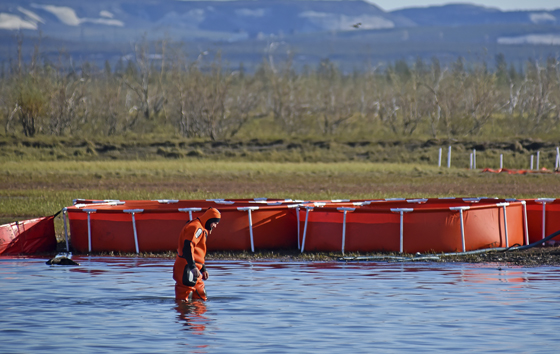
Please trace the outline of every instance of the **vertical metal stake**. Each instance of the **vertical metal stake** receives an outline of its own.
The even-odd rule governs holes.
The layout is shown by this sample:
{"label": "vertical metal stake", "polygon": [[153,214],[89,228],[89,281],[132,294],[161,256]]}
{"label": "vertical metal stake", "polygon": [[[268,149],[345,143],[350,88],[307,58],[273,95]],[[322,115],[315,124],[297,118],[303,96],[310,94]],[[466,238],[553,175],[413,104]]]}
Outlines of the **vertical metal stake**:
{"label": "vertical metal stake", "polygon": [[476,151],[477,150],[473,149],[473,168],[476,169]]}
{"label": "vertical metal stake", "polygon": [[347,212],[348,211],[344,210],[343,215],[343,224],[342,241],[342,246],[341,251],[342,249],[342,254],[344,254],[345,241],[346,227],[346,218]]}
{"label": "vertical metal stake", "polygon": [[391,212],[396,213],[400,213],[400,253],[403,253],[404,248],[403,244],[404,242],[404,238],[403,227],[404,223],[403,218],[404,212],[411,212],[415,210],[412,208],[390,208]]}
{"label": "vertical metal stake", "polygon": [[404,212],[402,211],[400,211],[400,253],[403,253],[403,216]]}
{"label": "vertical metal stake", "polygon": [[251,209],[248,210],[249,225],[250,229],[250,233],[251,249],[254,254],[254,247],[253,234],[252,217],[251,213]]}
{"label": "vertical metal stake", "polygon": [[500,154],[500,170],[504,169],[503,168],[503,154]]}
{"label": "vertical metal stake", "polygon": [[91,233],[91,226],[90,213],[92,213],[88,211],[87,213],[88,227],[88,249],[90,253],[92,250]]}
{"label": "vertical metal stake", "polygon": [[537,151],[537,158],[536,165],[536,169],[539,170],[540,155],[540,151]]}
{"label": "vertical metal stake", "polygon": [[136,253],[138,254],[139,252],[139,247],[138,243],[137,230],[135,222],[135,213],[133,212],[131,213],[132,217],[133,229],[134,233],[134,237]]}
{"label": "vertical metal stake", "polygon": [[[542,214],[542,239],[546,238],[545,237],[545,224],[546,206],[546,202],[543,201],[542,203],[543,207]],[[544,246],[545,244],[543,241],[542,245]]]}
{"label": "vertical metal stake", "polygon": [[294,208],[296,209],[297,227],[297,244],[298,250],[301,249],[300,242],[300,211],[299,207]]}
{"label": "vertical metal stake", "polygon": [[528,228],[527,213],[526,202],[524,201],[522,201],[524,216],[525,237],[525,245],[529,245],[529,237]]}
{"label": "vertical metal stake", "polygon": [[462,206],[458,207],[451,207],[448,209],[456,211],[458,210],[460,214],[460,222],[461,236],[462,248],[463,252],[466,252],[465,231],[464,233],[464,218],[463,211],[471,208],[468,206]]}
{"label": "vertical metal stake", "polygon": [[308,217],[310,209],[306,208],[306,216],[304,225],[303,238],[301,248],[301,253],[305,252],[304,251],[305,242],[306,238],[306,234],[308,222]]}
{"label": "vertical metal stake", "polygon": [[504,224],[505,235],[506,247],[506,248],[509,247],[508,233],[507,224],[507,218],[506,209],[506,205],[503,205]]}
{"label": "vertical metal stake", "polygon": [[441,167],[442,152],[442,148],[440,146],[439,150],[438,159],[438,167]]}
{"label": "vertical metal stake", "polygon": [[461,228],[462,246],[463,252],[466,252],[465,238],[464,231],[464,227],[463,212],[463,208],[459,209],[460,213],[460,224]]}

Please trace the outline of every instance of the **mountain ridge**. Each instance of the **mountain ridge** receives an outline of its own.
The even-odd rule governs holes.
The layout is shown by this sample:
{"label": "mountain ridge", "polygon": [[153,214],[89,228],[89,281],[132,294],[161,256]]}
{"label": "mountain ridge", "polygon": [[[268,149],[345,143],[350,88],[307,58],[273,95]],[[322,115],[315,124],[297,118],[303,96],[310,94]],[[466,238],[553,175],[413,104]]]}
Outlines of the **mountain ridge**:
{"label": "mountain ridge", "polygon": [[95,2],[68,0],[5,0],[0,3],[0,60],[7,60],[15,55],[14,45],[17,34],[40,41],[51,57],[58,54],[62,48],[71,55],[101,63],[105,60],[114,62],[125,55],[130,56],[134,42],[167,40],[187,44],[195,58],[202,52],[221,53],[223,59],[233,62],[258,63],[273,53],[288,52],[296,53],[295,62],[316,64],[318,60],[328,58],[348,66],[362,65],[365,60],[380,61],[436,57],[442,60],[455,60],[457,56],[505,53],[517,63],[531,57],[544,57],[558,51],[560,43],[560,9],[549,11],[508,11],[468,4],[452,4],[419,8],[408,8],[387,12],[374,4],[363,0],[342,1],[308,0],[163,1],[155,0],[99,0]]}
{"label": "mountain ridge", "polygon": [[468,4],[446,4],[448,5],[425,7],[414,7],[393,11],[390,13],[405,17],[414,22],[419,26],[432,25],[442,25],[451,26],[481,24],[495,24],[512,23],[525,24],[529,23],[536,24],[560,24],[560,8],[552,11],[540,10],[514,11],[502,11],[496,8],[492,8]]}

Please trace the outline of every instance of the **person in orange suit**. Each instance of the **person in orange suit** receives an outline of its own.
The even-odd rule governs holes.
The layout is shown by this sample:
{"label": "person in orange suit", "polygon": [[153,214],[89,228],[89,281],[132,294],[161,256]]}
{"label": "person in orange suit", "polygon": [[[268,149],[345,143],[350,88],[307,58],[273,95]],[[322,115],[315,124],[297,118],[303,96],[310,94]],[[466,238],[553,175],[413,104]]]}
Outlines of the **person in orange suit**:
{"label": "person in orange suit", "polygon": [[209,276],[205,266],[206,244],[206,238],[219,223],[221,216],[220,212],[214,208],[208,208],[202,216],[187,223],[183,228],[180,234],[178,244],[178,251],[173,270],[173,277],[175,281],[175,297],[177,302],[188,301],[195,299],[208,300],[203,280],[207,280]]}

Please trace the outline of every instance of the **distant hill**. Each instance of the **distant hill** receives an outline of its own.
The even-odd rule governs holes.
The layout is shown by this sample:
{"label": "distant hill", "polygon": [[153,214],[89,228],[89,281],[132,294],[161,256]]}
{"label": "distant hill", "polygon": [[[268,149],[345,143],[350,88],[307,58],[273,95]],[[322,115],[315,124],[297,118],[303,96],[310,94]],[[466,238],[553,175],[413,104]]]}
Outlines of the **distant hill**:
{"label": "distant hill", "polygon": [[5,0],[0,3],[0,29],[42,30],[45,34],[67,39],[95,40],[101,38],[109,41],[139,36],[145,32],[149,38],[166,35],[179,39],[191,39],[195,38],[218,39],[233,41],[273,35],[278,36],[303,33],[352,30],[354,25],[364,29],[375,29],[401,27],[414,25],[411,21],[403,17],[385,12],[375,5],[361,0],[349,1],[270,0],[250,1],[210,1],[98,0],[94,2],[69,0]]}
{"label": "distant hill", "polygon": [[444,61],[456,60],[457,56],[470,57],[485,56],[491,58],[497,53],[505,53],[508,60],[519,63],[529,58],[543,58],[560,50],[560,9],[552,11],[522,11],[504,12],[497,9],[464,4],[404,9],[388,13],[368,2],[360,0],[331,1],[296,0],[185,1],[173,0],[3,0],[0,4],[0,61],[12,60],[16,54],[16,33],[24,36],[24,54],[29,56],[40,35],[41,49],[46,57],[55,58],[61,51],[80,61],[91,61],[101,64],[106,60],[114,62],[123,57],[130,58],[133,51],[132,44],[145,39],[149,41],[165,39],[176,42],[183,42],[192,59],[203,54],[210,58],[219,51],[223,59],[234,66],[244,61],[247,68],[272,55],[285,56],[288,51],[295,54],[295,65],[317,64],[319,60],[327,58],[349,69],[361,66],[366,62],[384,62],[402,59],[413,62],[417,57],[428,59],[434,56]]}
{"label": "distant hill", "polygon": [[449,4],[451,5],[436,6],[419,8],[408,8],[391,12],[393,15],[405,17],[419,26],[457,26],[487,24],[539,24],[560,25],[560,9],[553,11],[512,11],[504,12],[498,9],[479,6],[468,4]]}

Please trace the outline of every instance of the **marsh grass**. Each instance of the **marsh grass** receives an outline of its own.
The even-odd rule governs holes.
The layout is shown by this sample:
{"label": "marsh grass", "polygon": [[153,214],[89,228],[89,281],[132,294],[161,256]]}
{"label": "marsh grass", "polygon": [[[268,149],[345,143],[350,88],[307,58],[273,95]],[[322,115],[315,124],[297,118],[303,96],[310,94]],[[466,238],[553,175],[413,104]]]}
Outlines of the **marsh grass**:
{"label": "marsh grass", "polygon": [[432,197],[478,195],[506,197],[558,196],[560,177],[552,174],[538,174],[521,176],[485,174],[471,170],[411,164],[354,162],[334,163],[292,163],[212,161],[184,158],[186,159],[145,161],[6,161],[0,174],[0,218],[51,215],[78,198],[105,199],[195,199],[222,198],[252,198],[256,197],[306,199],[370,199],[394,197]]}
{"label": "marsh grass", "polygon": [[145,177],[155,177],[159,178],[176,176],[191,177],[202,175],[234,176],[260,174],[266,175],[301,174],[351,174],[374,173],[378,174],[420,172],[450,174],[447,170],[438,168],[434,166],[422,166],[394,163],[385,163],[375,164],[364,162],[319,163],[296,163],[225,161],[215,161],[191,159],[182,159],[178,160],[88,161],[8,161],[3,163],[4,170],[1,175],[6,176],[26,175],[32,177],[45,177],[62,174],[77,176],[104,178]]}

